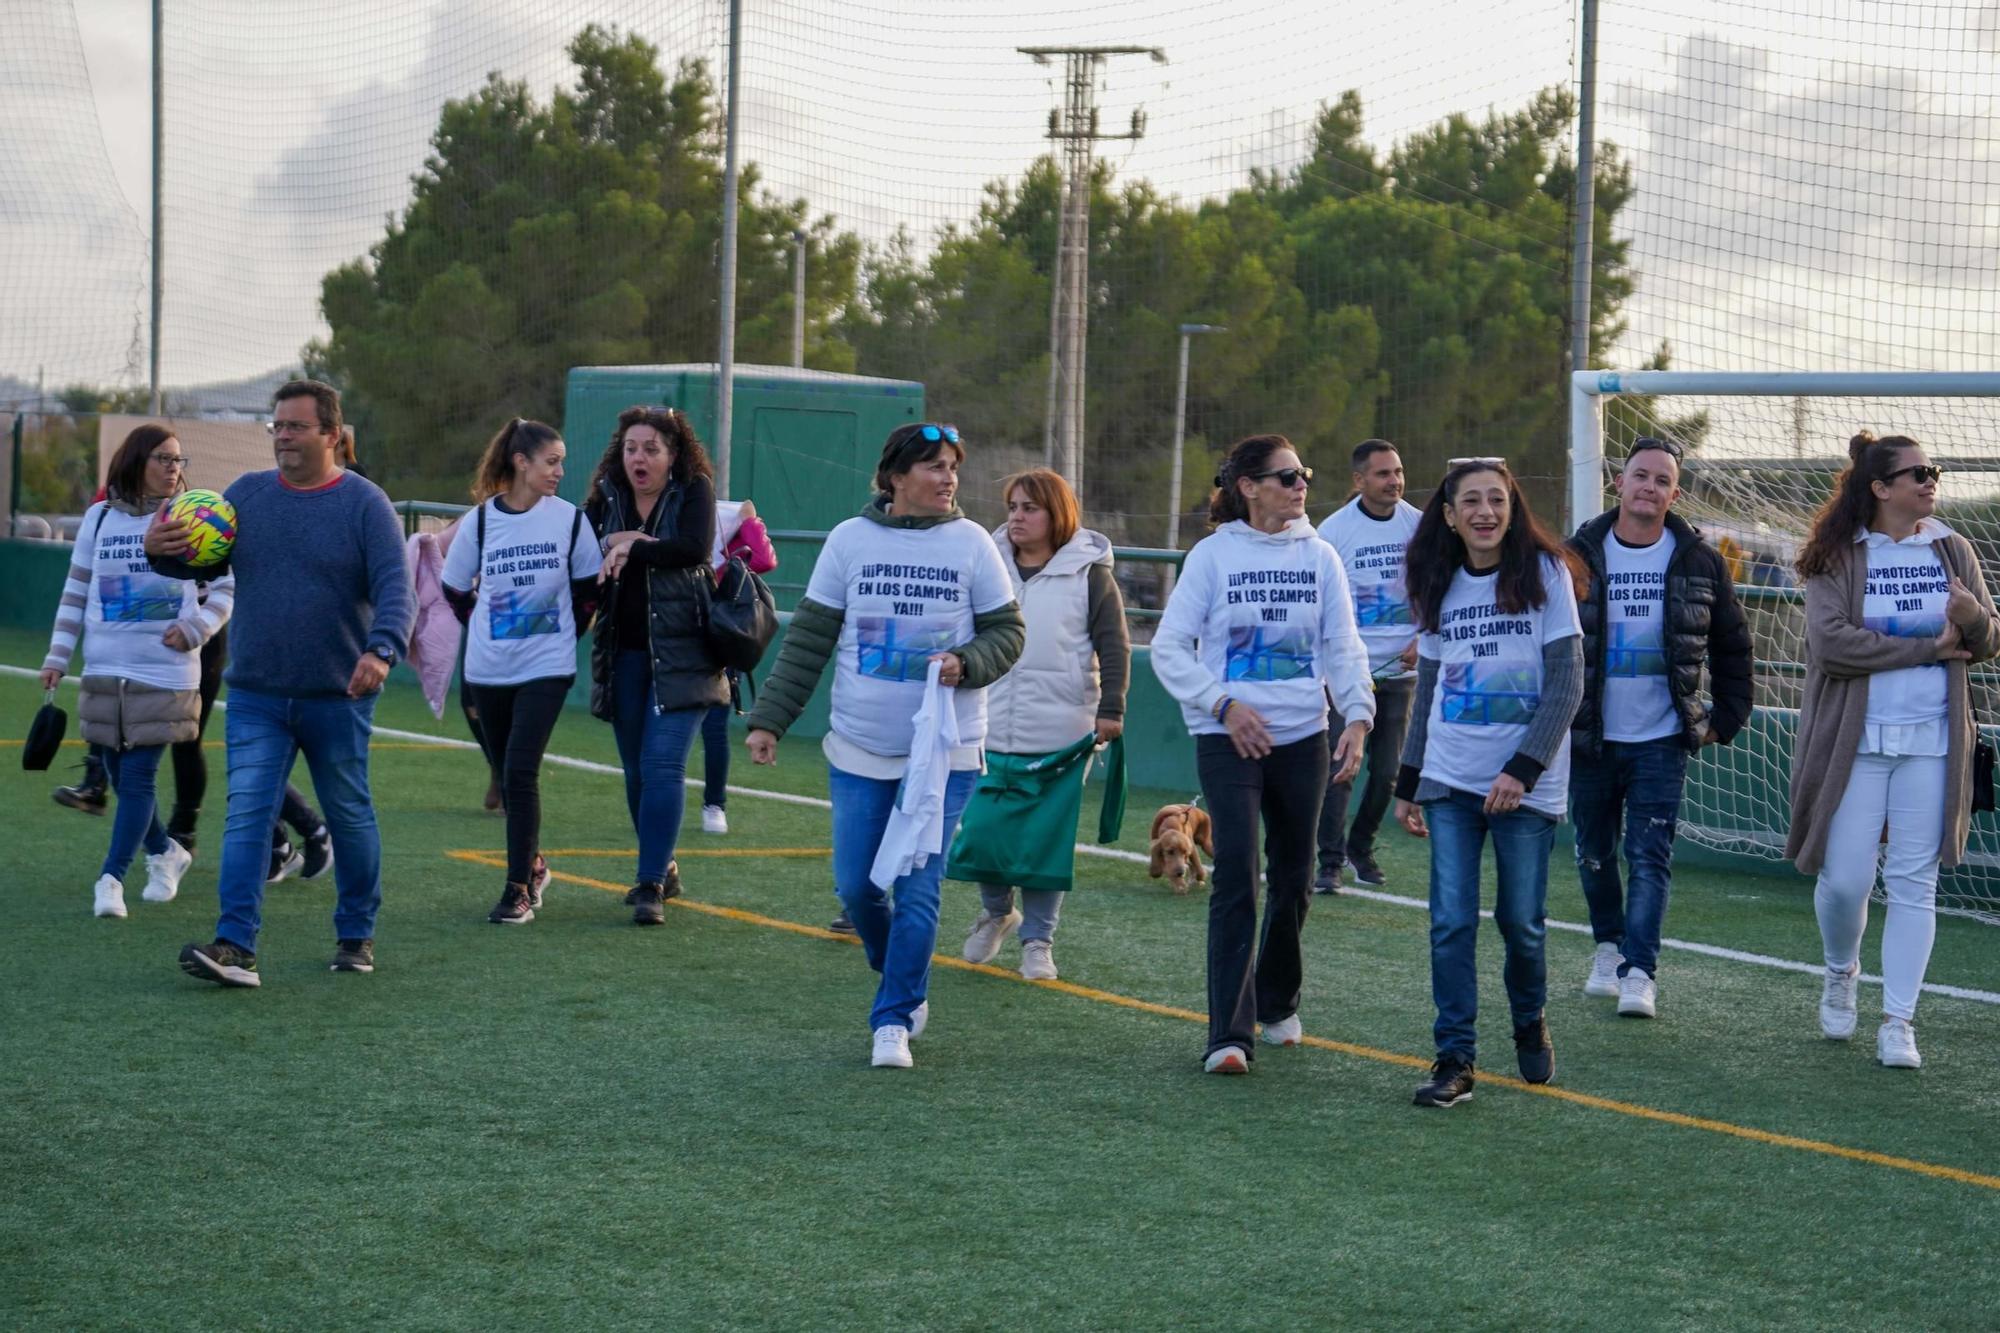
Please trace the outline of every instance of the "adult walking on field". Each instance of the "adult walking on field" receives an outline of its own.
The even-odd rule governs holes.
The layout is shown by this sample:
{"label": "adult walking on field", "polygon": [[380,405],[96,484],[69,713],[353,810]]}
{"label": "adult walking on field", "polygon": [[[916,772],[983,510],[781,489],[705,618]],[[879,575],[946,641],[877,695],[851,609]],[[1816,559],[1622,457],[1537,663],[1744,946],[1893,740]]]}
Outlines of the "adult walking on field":
{"label": "adult walking on field", "polygon": [[583,512],[601,541],[603,589],[591,658],[591,712],[613,726],[638,848],[634,886],[627,895],[635,926],[662,925],[665,901],[681,892],[674,856],[684,816],[686,764],[695,737],[708,710],[729,698],[727,681],[706,640],[702,621],[713,576],[710,560],[717,516],[712,466],[684,413],[662,406],[634,406],[620,413],[611,439],[592,476]]}
{"label": "adult walking on field", "polygon": [[[988,766],[965,812],[947,873],[954,878],[978,877],[982,904],[961,950],[967,962],[990,963],[1016,928],[1022,942],[1021,975],[1030,980],[1056,980],[1052,938],[1073,873],[1076,814],[1091,753],[1122,736],[1131,651],[1109,538],[1081,526],[1078,501],[1065,480],[1053,470],[1038,467],[1003,480],[1008,519],[991,533],[1025,622],[1025,644],[1019,661],[988,689]],[[1015,907],[1016,882],[992,882],[978,872],[997,866],[1011,868],[1020,878],[1020,909]],[[1058,814],[1031,826],[1048,837],[1031,837],[1019,817],[1024,811]],[[1107,799],[1122,808],[1123,763],[1116,765]]]}
{"label": "adult walking on field", "polygon": [[910,1042],[928,1022],[927,983],[938,931],[940,881],[954,829],[975,784],[987,731],[987,687],[1006,673],[1021,655],[1025,630],[1010,580],[988,532],[961,514],[955,500],[965,449],[954,426],[924,423],[900,426],[887,437],[874,478],[875,493],[860,513],[829,533],[751,717],[746,745],[757,764],[775,763],[777,742],[802,712],[829,660],[835,663],[830,729],[821,746],[828,765],[835,886],[879,980],[869,1019],[874,1067],[911,1067]]}
{"label": "adult walking on field", "polygon": [[1821,1031],[1830,1040],[1849,1040],[1855,1032],[1860,948],[1878,868],[1887,902],[1882,936],[1883,1018],[1877,1032],[1877,1060],[1886,1067],[1915,1069],[1922,1065],[1912,1022],[1935,938],[1937,874],[1962,862],[1969,833],[1973,753],[1977,738],[1968,691],[1968,662],[1991,659],[2000,648],[1995,609],[1971,544],[1934,516],[1941,471],[1910,436],[1859,433],[1849,443],[1850,462],[1817,515],[1797,565],[1805,586],[1806,672],[1791,772],[1792,817],[1786,852],[1802,873],[1818,874],[1814,898],[1826,966],[1819,1012]]}
{"label": "adult walking on field", "polygon": [[1387,880],[1374,855],[1375,837],[1390,806],[1415,683],[1416,637],[1405,590],[1404,555],[1421,513],[1404,499],[1405,473],[1397,448],[1387,440],[1368,439],[1356,446],[1352,455],[1353,497],[1321,523],[1318,534],[1339,554],[1353,597],[1358,630],[1368,650],[1377,709],[1367,751],[1368,782],[1350,827],[1346,820],[1353,780],[1330,780],[1320,817],[1318,835],[1318,871],[1312,888],[1317,895],[1337,892],[1344,867],[1352,867],[1357,883],[1379,887]]}
{"label": "adult walking on field", "polygon": [[183,487],[186,461],[180,441],[167,428],[149,422],[130,431],[109,462],[106,496],[83,515],[40,680],[51,691],[69,668],[80,639],[85,659],[79,710],[84,739],[100,748],[106,773],[118,799],[109,842],[93,891],[93,912],[98,917],[125,918],[124,880],[134,856],[144,847],[148,875],[142,898],[159,904],[173,900],[193,853],[169,837],[156,814],[155,780],[166,746],[196,739],[202,707],[198,650],[220,630],[232,611],[233,581],[224,576],[211,584],[204,599],[193,580],[161,577],[150,569],[141,543],[155,511]]}
{"label": "adult walking on field", "polygon": [[[1339,558],[1304,516],[1311,474],[1283,435],[1257,435],[1233,445],[1217,475],[1208,513],[1214,531],[1189,551],[1152,642],[1155,674],[1178,703],[1195,742],[1200,785],[1210,813],[1215,850],[1209,911],[1207,968],[1210,1029],[1203,1068],[1216,1075],[1248,1073],[1258,1023],[1265,1043],[1289,1047],[1301,1042],[1302,928],[1308,910],[1318,824],[1329,777],[1348,782],[1359,768],[1376,709],[1366,647],[1357,631],[1347,578]],[[1267,899],[1261,936],[1257,927],[1257,834],[1261,815],[1268,866]],[[1328,693],[1344,724],[1329,757]]]}
{"label": "adult walking on field", "polygon": [[[1678,497],[1682,449],[1670,440],[1642,436],[1630,448],[1616,483],[1619,505],[1582,525],[1568,543],[1590,574],[1579,608],[1585,666],[1583,698],[1572,726],[1571,814],[1575,824],[1575,858],[1596,945],[1584,995],[1616,998],[1620,1016],[1647,1018],[1656,1016],[1658,958],[1687,762],[1705,744],[1729,744],[1751,716],[1753,646],[1726,561],[1670,508]],[[1630,884],[1621,886],[1617,858],[1621,826]],[[1699,694],[1705,664],[1713,702]]]}
{"label": "adult walking on field", "polygon": [[221,910],[213,943],[190,943],[181,952],[181,968],[196,978],[242,988],[260,985],[256,954],[272,827],[295,759],[303,753],[321,803],[335,858],[334,971],[366,973],[374,969],[374,933],[381,897],[381,846],[369,785],[368,748],[377,696],[392,666],[406,650],[413,610],[400,522],[382,489],[337,464],[343,429],[339,392],[324,383],[296,379],[278,387],[270,426],[277,469],[244,474],[224,494],[236,510],[238,534],[224,563],[194,571],[180,559],[189,551],[188,527],[163,515],[146,532],[145,549],[155,569],[178,576],[235,574],[236,596],[226,731],[228,801],[218,888]]}
{"label": "adult walking on field", "polygon": [[1421,633],[1415,707],[1397,783],[1395,817],[1412,835],[1431,839],[1430,951],[1437,1057],[1413,1101],[1421,1107],[1451,1107],[1471,1097],[1475,1081],[1478,992],[1476,956],[1483,843],[1493,841],[1498,885],[1493,916],[1506,948],[1503,972],[1519,1072],[1526,1083],[1547,1083],[1554,1075],[1554,1052],[1546,1021],[1545,916],[1548,860],[1568,789],[1571,725],[1582,694],[1582,653],[1576,601],[1581,562],[1537,522],[1516,480],[1501,459],[1456,459],[1429,500],[1408,554],[1408,594]]}
{"label": "adult walking on field", "polygon": [[443,594],[468,626],[463,679],[481,719],[485,742],[502,772],[508,866],[502,894],[486,919],[495,924],[518,925],[532,921],[551,876],[540,848],[539,768],[575,677],[576,640],[588,629],[596,601],[602,557],[594,533],[585,528],[579,508],[556,495],[564,470],[566,444],[551,426],[513,417],[486,447],[472,490],[477,509],[448,551],[442,574]]}

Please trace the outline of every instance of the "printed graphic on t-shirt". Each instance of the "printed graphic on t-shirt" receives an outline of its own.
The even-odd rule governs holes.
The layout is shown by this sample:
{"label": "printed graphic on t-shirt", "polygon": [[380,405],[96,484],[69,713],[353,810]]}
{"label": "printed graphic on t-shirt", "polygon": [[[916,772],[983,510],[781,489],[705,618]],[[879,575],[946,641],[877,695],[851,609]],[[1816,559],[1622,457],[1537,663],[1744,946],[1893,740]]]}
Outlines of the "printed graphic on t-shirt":
{"label": "printed graphic on t-shirt", "polygon": [[1606,650],[1606,671],[1610,677],[1662,677],[1668,674],[1662,627],[1656,619],[1650,623],[1628,620],[1610,625]]}
{"label": "printed graphic on t-shirt", "polygon": [[1413,617],[1400,580],[1368,584],[1357,578],[1353,586],[1353,598],[1358,628],[1413,625]]}
{"label": "printed graphic on t-shirt", "polygon": [[1619,677],[1663,676],[1668,673],[1664,652],[1663,613],[1666,572],[1653,569],[1627,569],[1607,573],[1605,595],[1609,616],[1606,669],[1609,675]]}
{"label": "printed graphic on t-shirt", "polygon": [[1252,624],[1231,626],[1225,653],[1225,680],[1230,681],[1282,681],[1312,676],[1314,668],[1314,632],[1307,626]]}
{"label": "printed graphic on t-shirt", "polygon": [[1539,704],[1540,663],[1502,660],[1489,662],[1449,662],[1442,664],[1439,689],[1442,721],[1477,726],[1526,724],[1533,718]]}
{"label": "printed graphic on t-shirt", "polygon": [[102,619],[106,622],[119,623],[173,621],[178,619],[183,605],[184,595],[180,582],[149,575],[133,574],[103,576],[99,596]]}
{"label": "printed graphic on t-shirt", "polygon": [[863,615],[856,618],[857,669],[860,675],[884,680],[921,682],[926,679],[929,658],[953,648],[959,619],[949,618]]}
{"label": "printed graphic on t-shirt", "polygon": [[526,639],[542,635],[553,635],[561,632],[561,612],[566,589],[556,586],[501,589],[488,596],[490,638],[495,641]]}
{"label": "printed graphic on t-shirt", "polygon": [[1870,566],[1866,580],[1863,624],[1870,630],[1895,637],[1936,638],[1945,630],[1945,616],[1941,599],[1949,594],[1949,578],[1933,558],[1922,563]]}

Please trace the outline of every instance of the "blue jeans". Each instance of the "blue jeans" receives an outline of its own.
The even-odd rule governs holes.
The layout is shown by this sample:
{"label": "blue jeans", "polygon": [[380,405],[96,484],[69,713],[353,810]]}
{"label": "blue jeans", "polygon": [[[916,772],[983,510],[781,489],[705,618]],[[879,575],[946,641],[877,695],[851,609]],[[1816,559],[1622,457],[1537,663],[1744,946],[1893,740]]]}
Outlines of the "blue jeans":
{"label": "blue jeans", "polygon": [[167,851],[167,836],[156,815],[155,790],[156,773],[166,747],[148,746],[121,751],[104,750],[103,756],[107,774],[117,796],[109,846],[100,873],[122,881],[141,844],[150,856]]}
{"label": "blue jeans", "polygon": [[[1672,855],[1688,754],[1676,735],[1644,743],[1604,742],[1602,755],[1594,762],[1573,762],[1569,791],[1578,873],[1596,942],[1619,944],[1626,961],[1618,970],[1621,976],[1635,966],[1655,977],[1663,923],[1670,892]],[[1623,846],[1629,873],[1628,885],[1622,891],[1616,853],[1622,812]]]}
{"label": "blue jeans", "polygon": [[1541,1017],[1545,1002],[1545,906],[1548,864],[1556,821],[1530,808],[1490,815],[1482,812],[1483,796],[1455,790],[1447,797],[1423,804],[1431,851],[1430,930],[1433,998],[1437,1013],[1433,1032],[1438,1053],[1475,1060],[1478,989],[1475,949],[1479,920],[1482,847],[1490,832],[1499,873],[1494,917],[1505,946],[1503,977],[1515,1028]]}
{"label": "blue jeans", "polygon": [[730,722],[733,710],[729,704],[718,704],[707,709],[703,716],[701,730],[704,752],[704,781],[703,804],[721,809],[726,807],[727,794],[726,789],[730,767]]}
{"label": "blue jeans", "polygon": [[302,753],[306,759],[335,853],[336,939],[372,939],[381,897],[381,846],[369,788],[368,750],[376,697],[319,696],[296,698],[232,688],[226,715],[227,813],[218,887],[221,909],[216,936],[254,953],[261,924],[261,903],[271,855],[272,832],[295,760]]}
{"label": "blue jeans", "polygon": [[870,1015],[870,1030],[887,1025],[909,1026],[912,1013],[926,1000],[929,969],[937,941],[942,873],[957,823],[980,777],[974,770],[952,771],[945,790],[943,848],[920,867],[897,879],[892,894],[873,885],[869,874],[894,807],[899,781],[858,776],[829,765],[835,891],[853,922],[871,968],[882,974]]}
{"label": "blue jeans", "polygon": [[655,707],[652,666],[648,652],[630,649],[618,653],[614,673],[614,734],[624,773],[628,807],[638,841],[637,882],[664,883],[677,843],[684,810],[686,764],[693,742],[707,709],[703,706],[662,711]]}

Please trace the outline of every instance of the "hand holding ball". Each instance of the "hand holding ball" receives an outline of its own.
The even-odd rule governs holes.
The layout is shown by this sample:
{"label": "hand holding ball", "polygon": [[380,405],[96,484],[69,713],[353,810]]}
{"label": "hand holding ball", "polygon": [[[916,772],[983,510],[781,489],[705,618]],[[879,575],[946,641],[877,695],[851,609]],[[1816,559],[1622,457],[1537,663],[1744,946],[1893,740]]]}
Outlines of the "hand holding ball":
{"label": "hand holding ball", "polygon": [[227,558],[235,540],[237,518],[233,506],[220,494],[212,490],[190,489],[179,494],[167,507],[166,519],[185,525],[188,548],[184,560],[190,566],[201,568],[217,565]]}

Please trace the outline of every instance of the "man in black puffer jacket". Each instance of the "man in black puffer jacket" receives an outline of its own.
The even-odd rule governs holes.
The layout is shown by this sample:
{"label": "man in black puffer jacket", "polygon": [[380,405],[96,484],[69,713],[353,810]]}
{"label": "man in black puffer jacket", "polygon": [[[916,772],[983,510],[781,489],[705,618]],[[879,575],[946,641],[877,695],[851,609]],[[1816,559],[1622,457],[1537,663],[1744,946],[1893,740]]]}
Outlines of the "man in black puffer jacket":
{"label": "man in black puffer jacket", "polygon": [[[1584,638],[1585,690],[1572,730],[1571,816],[1575,824],[1578,872],[1597,944],[1585,995],[1617,997],[1620,1015],[1651,1018],[1657,1010],[1657,958],[1670,886],[1672,854],[1688,757],[1704,744],[1729,743],[1748,720],[1752,705],[1752,643],[1725,560],[1669,508],[1679,496],[1680,447],[1671,441],[1643,436],[1632,445],[1617,484],[1620,505],[1584,524],[1568,542],[1590,568],[1590,588],[1578,605]],[[1621,886],[1616,855],[1622,819],[1630,895]],[[1710,703],[1699,694],[1704,663],[1710,675]]]}

